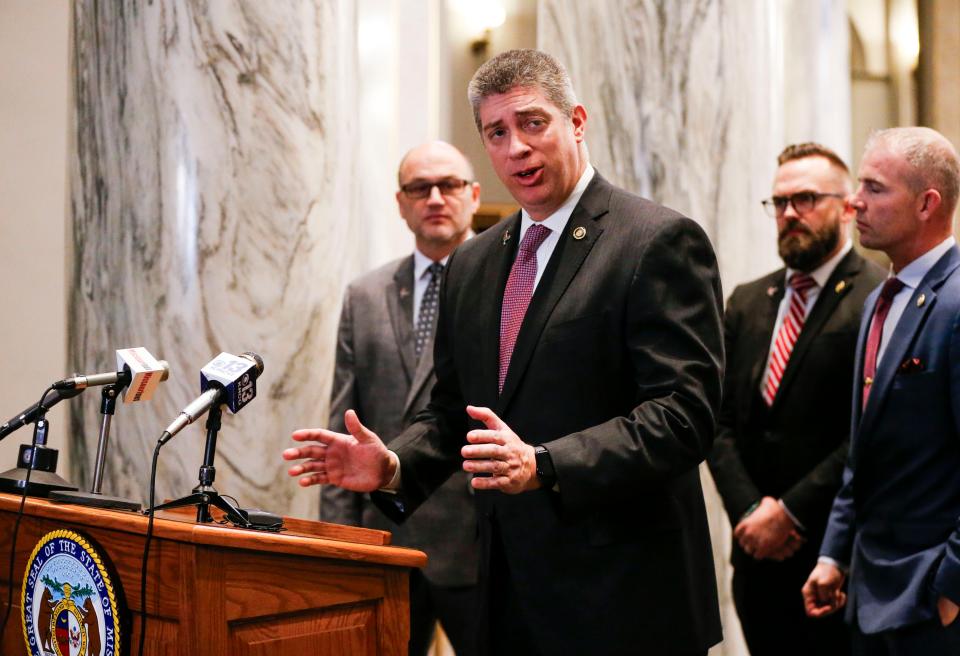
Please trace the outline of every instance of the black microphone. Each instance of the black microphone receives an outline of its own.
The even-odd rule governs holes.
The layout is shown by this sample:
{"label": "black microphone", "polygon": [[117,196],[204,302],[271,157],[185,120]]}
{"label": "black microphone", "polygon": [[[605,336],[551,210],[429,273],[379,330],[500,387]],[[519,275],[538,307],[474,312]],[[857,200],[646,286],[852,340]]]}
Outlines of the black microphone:
{"label": "black microphone", "polygon": [[216,405],[226,405],[232,413],[236,413],[256,397],[256,379],[264,369],[263,360],[256,354],[248,351],[237,356],[223,352],[201,369],[201,386],[202,394],[183,409],[178,417],[169,425],[159,441],[160,446],[164,444],[184,428],[200,417]]}
{"label": "black microphone", "polygon": [[83,388],[73,388],[75,389],[58,390],[54,390],[46,394],[43,400],[43,408],[41,411],[41,403],[36,403],[9,420],[0,427],[0,440],[17,430],[25,425],[33,423],[45,412],[62,400],[71,398],[83,393]]}
{"label": "black microphone", "polygon": [[86,375],[79,375],[61,380],[53,384],[55,390],[82,389],[89,387],[116,384],[128,391],[122,396],[125,403],[142,400],[149,400],[159,384],[169,377],[169,364],[165,361],[156,359],[143,347],[116,350],[118,371]]}

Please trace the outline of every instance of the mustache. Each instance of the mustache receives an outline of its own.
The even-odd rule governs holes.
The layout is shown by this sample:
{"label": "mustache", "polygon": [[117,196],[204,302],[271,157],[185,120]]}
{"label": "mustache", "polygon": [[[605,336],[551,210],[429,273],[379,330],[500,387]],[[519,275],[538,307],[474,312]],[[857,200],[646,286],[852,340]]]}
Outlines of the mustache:
{"label": "mustache", "polygon": [[813,230],[799,221],[796,221],[786,226],[781,230],[779,231],[778,236],[781,239],[785,238],[788,232],[795,231],[799,231],[811,235],[813,234]]}

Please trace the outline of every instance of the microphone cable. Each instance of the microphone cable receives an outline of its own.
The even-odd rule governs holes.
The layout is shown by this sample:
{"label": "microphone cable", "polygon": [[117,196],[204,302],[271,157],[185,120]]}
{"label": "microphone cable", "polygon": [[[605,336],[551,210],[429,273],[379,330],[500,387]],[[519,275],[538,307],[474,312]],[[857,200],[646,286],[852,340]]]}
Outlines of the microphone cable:
{"label": "microphone cable", "polygon": [[169,439],[169,434],[165,430],[163,434],[158,440],[152,458],[149,490],[148,523],[142,558],[140,588],[140,596],[141,616],[138,655],[143,656],[145,641],[147,619],[146,598],[148,560],[153,531],[155,511],[155,487],[159,453],[165,439]]}
{"label": "microphone cable", "polygon": [[[35,428],[31,445],[30,457],[25,480],[21,495],[21,499],[12,534],[8,575],[9,587],[8,591],[7,608],[0,629],[0,644],[2,644],[6,628],[12,609],[14,582],[14,564],[16,552],[16,545],[19,529],[24,512],[26,499],[32,473],[36,459],[37,433]],[[42,417],[44,421],[46,409],[43,405],[44,400],[49,392],[55,388],[51,385],[41,395],[38,405],[42,411]]]}

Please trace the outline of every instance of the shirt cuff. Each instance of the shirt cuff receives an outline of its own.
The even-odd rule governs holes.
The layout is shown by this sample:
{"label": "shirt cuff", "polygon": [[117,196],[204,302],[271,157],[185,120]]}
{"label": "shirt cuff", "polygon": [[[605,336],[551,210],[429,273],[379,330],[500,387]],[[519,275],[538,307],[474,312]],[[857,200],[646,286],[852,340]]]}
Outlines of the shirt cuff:
{"label": "shirt cuff", "polygon": [[790,519],[796,527],[802,531],[806,531],[806,527],[799,520],[790,510],[787,506],[782,499],[778,499],[778,503],[782,509]]}
{"label": "shirt cuff", "polygon": [[388,450],[388,454],[395,467],[394,473],[390,481],[384,486],[377,491],[381,492],[397,493],[401,486],[401,471],[399,458],[395,452]]}
{"label": "shirt cuff", "polygon": [[821,564],[826,564],[834,566],[845,574],[847,574],[849,567],[839,562],[828,556],[822,555],[818,557],[817,562]]}

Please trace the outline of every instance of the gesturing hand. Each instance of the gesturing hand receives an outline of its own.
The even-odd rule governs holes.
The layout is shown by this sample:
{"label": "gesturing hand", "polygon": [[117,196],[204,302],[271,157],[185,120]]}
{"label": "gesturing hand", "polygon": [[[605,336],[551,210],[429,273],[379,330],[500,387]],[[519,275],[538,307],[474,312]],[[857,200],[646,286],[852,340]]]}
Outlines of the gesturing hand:
{"label": "gesturing hand", "polygon": [[486,490],[499,490],[505,493],[514,494],[539,488],[540,484],[536,474],[535,454],[534,447],[524,442],[489,408],[466,406],[469,417],[484,422],[486,429],[471,430],[466,436],[469,444],[461,448],[461,455],[465,458],[463,469],[468,472],[490,474],[490,476],[472,478],[472,485],[475,489]]}
{"label": "gesturing hand", "polygon": [[289,448],[283,451],[282,456],[285,460],[307,459],[288,468],[288,474],[293,477],[301,476],[298,483],[303,487],[319,484],[331,484],[358,492],[374,491],[386,485],[392,478],[396,465],[383,443],[376,434],[364,427],[353,410],[345,412],[345,425],[350,434],[344,434],[324,429],[305,429],[294,431],[292,439],[299,442],[317,442],[305,446]]}

